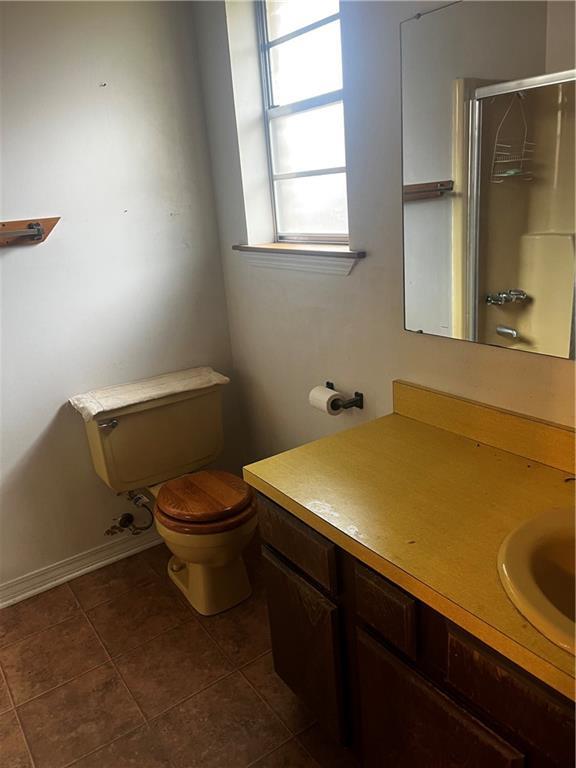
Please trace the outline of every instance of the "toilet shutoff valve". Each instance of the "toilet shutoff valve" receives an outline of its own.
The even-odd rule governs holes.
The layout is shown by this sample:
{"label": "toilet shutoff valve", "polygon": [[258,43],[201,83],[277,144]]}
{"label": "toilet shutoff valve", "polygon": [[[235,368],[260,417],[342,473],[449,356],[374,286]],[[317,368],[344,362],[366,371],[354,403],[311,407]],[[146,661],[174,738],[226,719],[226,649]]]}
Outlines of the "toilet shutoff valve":
{"label": "toilet shutoff valve", "polygon": [[132,513],[124,513],[118,518],[114,518],[114,524],[105,531],[105,535],[112,536],[118,533],[122,533],[126,530],[131,528],[134,523],[134,517]]}
{"label": "toilet shutoff valve", "polygon": [[134,536],[139,535],[143,532],[149,530],[152,526],[154,521],[152,509],[150,508],[151,501],[146,494],[137,490],[128,492],[127,497],[131,504],[137,507],[145,510],[148,520],[144,525],[136,524],[136,518],[134,514],[129,512],[124,513],[117,518],[113,518],[113,524],[105,531],[105,535],[111,536],[128,531]]}
{"label": "toilet shutoff valve", "polygon": [[150,502],[148,498],[144,494],[137,492],[133,491],[129,493],[129,498],[131,502],[138,507],[143,507],[149,504]]}

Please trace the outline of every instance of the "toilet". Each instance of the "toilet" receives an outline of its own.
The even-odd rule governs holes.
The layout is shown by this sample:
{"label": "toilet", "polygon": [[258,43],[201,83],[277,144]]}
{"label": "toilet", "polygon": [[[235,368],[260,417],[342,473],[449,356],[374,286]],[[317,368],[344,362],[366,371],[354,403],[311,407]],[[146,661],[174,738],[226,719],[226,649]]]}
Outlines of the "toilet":
{"label": "toilet", "polygon": [[219,470],[205,469],[221,452],[223,441],[222,414],[222,387],[230,380],[210,368],[202,367],[94,391],[72,397],[69,402],[83,415],[94,468],[101,479],[119,495],[142,490],[154,498],[154,524],[172,554],[168,567],[169,577],[197,611],[205,616],[225,611],[249,597],[251,589],[242,555],[257,526],[257,515],[253,491],[240,477]]}
{"label": "toilet", "polygon": [[151,489],[156,496],[154,515],[156,528],[173,555],[168,566],[169,576],[197,611],[205,615],[219,613],[245,600],[252,593],[241,554],[252,537],[257,524],[256,510],[252,490],[239,478],[227,472],[208,470],[185,475]]}

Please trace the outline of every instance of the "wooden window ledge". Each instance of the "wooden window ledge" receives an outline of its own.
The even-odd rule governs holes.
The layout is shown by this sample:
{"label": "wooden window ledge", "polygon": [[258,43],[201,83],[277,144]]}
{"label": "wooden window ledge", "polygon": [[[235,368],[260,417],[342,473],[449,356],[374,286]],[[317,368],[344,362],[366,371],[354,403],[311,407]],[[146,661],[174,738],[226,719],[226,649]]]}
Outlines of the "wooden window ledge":
{"label": "wooden window ledge", "polygon": [[238,244],[232,246],[233,250],[246,254],[248,262],[254,266],[303,271],[348,276],[358,261],[367,255],[364,251],[350,249],[347,245],[329,244],[265,243],[252,245]]}

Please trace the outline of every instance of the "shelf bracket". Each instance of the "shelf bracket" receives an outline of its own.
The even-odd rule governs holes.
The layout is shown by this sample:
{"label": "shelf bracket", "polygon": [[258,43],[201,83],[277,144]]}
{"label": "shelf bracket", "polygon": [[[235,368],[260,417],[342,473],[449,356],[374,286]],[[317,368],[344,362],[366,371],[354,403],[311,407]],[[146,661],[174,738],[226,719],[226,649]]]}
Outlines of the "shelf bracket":
{"label": "shelf bracket", "polygon": [[61,217],[53,217],[49,218],[34,219],[0,222],[0,247],[4,247],[14,245],[24,245],[37,244],[44,241],[49,235],[59,221]]}

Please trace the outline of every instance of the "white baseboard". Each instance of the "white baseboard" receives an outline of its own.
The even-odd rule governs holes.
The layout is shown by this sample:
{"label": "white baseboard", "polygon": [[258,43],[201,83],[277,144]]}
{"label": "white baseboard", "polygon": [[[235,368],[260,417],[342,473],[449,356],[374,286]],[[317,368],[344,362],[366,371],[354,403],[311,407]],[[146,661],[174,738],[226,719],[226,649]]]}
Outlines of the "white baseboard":
{"label": "white baseboard", "polygon": [[125,534],[119,535],[111,541],[87,551],[83,552],[0,585],[0,608],[5,607],[47,590],[81,575],[161,543],[162,539],[158,535],[154,529],[136,536]]}

